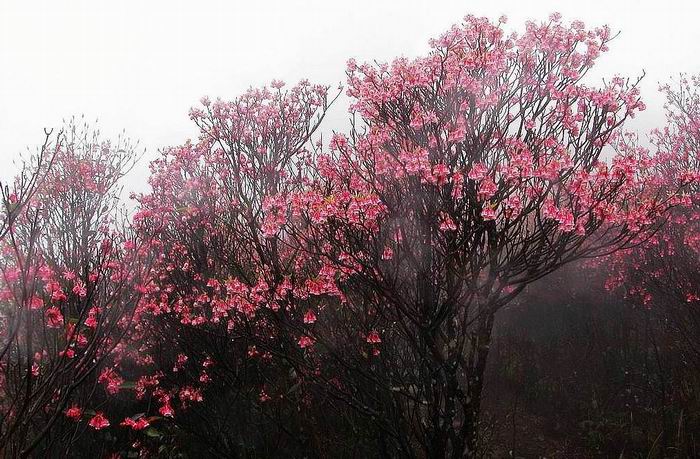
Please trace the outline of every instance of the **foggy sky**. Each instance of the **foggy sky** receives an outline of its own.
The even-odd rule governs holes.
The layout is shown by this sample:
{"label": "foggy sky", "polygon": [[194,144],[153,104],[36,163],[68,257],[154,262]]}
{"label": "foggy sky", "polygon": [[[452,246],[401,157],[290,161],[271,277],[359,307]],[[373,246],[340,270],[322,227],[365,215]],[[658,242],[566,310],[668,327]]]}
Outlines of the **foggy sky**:
{"label": "foggy sky", "polygon": [[[271,1],[86,0],[0,1],[0,178],[7,179],[13,170],[11,163],[28,146],[35,148],[43,139],[43,127],[60,127],[62,119],[82,114],[89,120],[99,119],[100,130],[111,137],[123,129],[147,151],[143,161],[128,177],[127,189],[146,191],[147,163],[160,148],[181,143],[197,134],[187,112],[204,95],[230,99],[251,86],[260,86],[277,77],[291,84],[302,78],[334,87],[343,82],[346,59],[386,61],[401,55],[414,57],[428,50],[427,42],[467,14],[484,15],[494,19],[505,13],[509,18],[506,30],[523,30],[526,19],[544,20],[552,12],[559,11],[566,21],[581,19],[590,27],[608,24],[614,32],[621,31],[587,81],[596,84],[602,76],[620,75],[635,77],[647,72],[642,88],[648,108],[633,124],[642,131],[663,122],[662,101],[656,92],[659,83],[681,72],[700,73],[698,52],[700,2],[689,0],[646,1],[618,0],[569,1],[540,0],[536,1],[343,0]],[[346,100],[341,100],[330,113],[324,131],[346,127]]]}

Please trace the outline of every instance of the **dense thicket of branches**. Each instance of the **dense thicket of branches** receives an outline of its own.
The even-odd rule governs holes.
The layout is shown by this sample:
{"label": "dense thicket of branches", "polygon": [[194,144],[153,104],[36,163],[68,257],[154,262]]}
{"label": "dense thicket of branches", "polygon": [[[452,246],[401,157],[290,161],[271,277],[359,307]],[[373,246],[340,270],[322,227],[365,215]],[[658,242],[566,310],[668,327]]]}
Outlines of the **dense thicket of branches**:
{"label": "dense thicket of branches", "polygon": [[348,64],[347,94],[351,99],[352,128],[323,142],[322,121],[336,97],[326,87],[303,81],[290,88],[278,81],[229,101],[203,99],[190,113],[200,137],[166,149],[151,165],[150,192],[136,197],[137,210],[128,219],[120,209],[120,182],[136,161],[135,147],[122,138],[113,143],[73,121],[57,134],[50,133],[14,183],[3,187],[0,232],[0,450],[4,456],[243,457],[381,457],[450,458],[520,455],[689,457],[698,454],[700,335],[700,198],[700,93],[695,78],[661,88],[668,98],[666,126],[652,132],[649,148],[624,130],[628,119],[644,108],[636,82],[617,77],[596,88],[585,77],[611,39],[608,28],[587,29],[579,20],[567,25],[555,14],[547,22],[527,24],[523,34],[505,34],[504,23],[469,17],[434,41],[427,56],[384,64]]}

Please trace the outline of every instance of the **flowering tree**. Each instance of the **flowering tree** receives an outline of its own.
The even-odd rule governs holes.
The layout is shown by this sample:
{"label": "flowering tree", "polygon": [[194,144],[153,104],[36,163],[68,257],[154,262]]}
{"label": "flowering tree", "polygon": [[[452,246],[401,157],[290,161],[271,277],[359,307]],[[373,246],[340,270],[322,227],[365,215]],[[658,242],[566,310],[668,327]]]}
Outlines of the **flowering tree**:
{"label": "flowering tree", "polygon": [[[692,181],[685,193],[677,198],[678,205],[670,216],[670,224],[635,251],[627,251],[619,254],[617,260],[623,268],[619,275],[611,280],[611,285],[620,285],[623,277],[630,276],[634,279],[633,288],[629,289],[629,295],[643,305],[651,306],[657,302],[667,307],[680,308],[676,312],[669,314],[675,320],[689,321],[684,324],[678,323],[679,330],[684,336],[681,341],[687,343],[694,362],[700,364],[700,343],[692,343],[693,327],[698,318],[692,318],[696,304],[700,301],[698,257],[700,253],[700,213],[698,209],[700,205],[700,97],[700,80],[696,76],[689,80],[684,77],[676,89],[666,84],[660,89],[666,94],[667,126],[662,130],[653,131],[652,141],[659,151],[660,160],[658,167],[669,187],[680,181]],[[623,263],[623,257],[634,257],[634,263]]]}
{"label": "flowering tree", "polygon": [[667,84],[661,88],[667,98],[667,126],[662,130],[654,130],[651,141],[659,151],[657,166],[666,186],[671,187],[680,182],[690,182],[683,195],[676,197],[678,205],[669,216],[669,224],[642,245],[635,250],[622,252],[613,260],[617,263],[614,276],[609,280],[609,287],[622,286],[625,281],[632,281],[627,289],[627,294],[638,303],[651,308],[671,309],[663,312],[677,327],[679,342],[687,345],[688,357],[695,363],[700,364],[700,344],[694,339],[698,322],[695,305],[700,301],[699,281],[700,277],[700,212],[700,119],[700,79],[694,77],[689,80],[684,77],[676,89]]}
{"label": "flowering tree", "polygon": [[[202,132],[198,141],[164,151],[163,157],[152,164],[151,193],[140,198],[140,208],[134,219],[141,235],[151,240],[151,248],[158,257],[147,293],[139,307],[139,333],[133,336],[133,357],[123,360],[140,368],[138,399],[156,398],[158,415],[173,417],[182,430],[196,432],[196,438],[214,454],[233,455],[257,447],[273,456],[275,447],[299,448],[298,424],[284,406],[279,411],[260,408],[275,393],[285,393],[297,382],[286,360],[272,355],[304,354],[297,345],[298,335],[291,335],[285,324],[295,312],[286,302],[292,287],[290,277],[296,274],[304,255],[281,239],[265,237],[277,228],[271,216],[279,201],[302,190],[307,180],[312,136],[320,124],[330,104],[326,88],[303,81],[289,90],[275,80],[270,88],[252,89],[231,102],[202,100],[202,109],[193,109],[190,116]],[[293,445],[268,442],[273,435]],[[177,417],[177,412],[186,410],[189,414]]]}
{"label": "flowering tree", "polygon": [[[654,342],[655,356],[660,372],[659,391],[664,413],[664,427],[661,443],[664,447],[668,446],[671,434],[677,429],[676,420],[670,417],[669,406],[680,403],[684,408],[696,403],[700,396],[700,382],[697,378],[697,369],[700,363],[700,259],[700,80],[696,77],[682,77],[677,86],[663,85],[661,91],[667,96],[666,110],[667,124],[663,129],[654,131],[651,138],[652,144],[657,148],[659,160],[657,166],[666,187],[670,188],[681,182],[690,181],[685,193],[677,198],[678,204],[668,216],[668,224],[644,243],[634,249],[618,253],[613,259],[608,288],[624,288],[627,296],[635,304],[644,307],[655,320],[655,324],[660,332],[659,343]],[[678,362],[672,367],[664,365],[660,356],[660,346],[677,355],[672,362]],[[673,380],[689,381],[688,376],[692,384],[674,385]],[[700,425],[700,419],[690,418],[691,424]]]}
{"label": "flowering tree", "polygon": [[[72,430],[83,427],[83,419],[96,429],[104,426],[89,406],[83,406],[89,393],[80,390],[96,379],[95,370],[101,367],[128,328],[138,294],[134,288],[147,265],[142,259],[135,263],[136,244],[124,227],[118,227],[116,208],[119,195],[117,183],[133,164],[136,155],[129,143],[121,141],[114,145],[99,138],[99,134],[72,122],[56,145],[49,170],[38,169],[35,173],[45,175],[33,194],[13,217],[2,243],[0,290],[2,352],[0,356],[0,449],[13,457],[28,456],[48,438],[50,443],[61,430],[57,426],[64,423]],[[69,437],[60,440],[69,448]],[[41,152],[35,163],[41,165]]]}
{"label": "flowering tree", "polygon": [[227,102],[206,100],[189,114],[200,130],[200,138],[166,150],[152,165],[151,192],[139,197],[133,232],[114,217],[118,182],[134,159],[132,147],[105,143],[71,129],[35,196],[16,208],[6,191],[6,236],[2,243],[2,323],[0,448],[18,456],[58,442],[68,445],[85,429],[127,432],[131,448],[148,450],[154,438],[162,455],[172,432],[211,455],[224,457],[322,452],[341,443],[338,437],[361,437],[366,448],[355,455],[379,452],[383,457],[473,457],[478,453],[480,404],[495,315],[533,282],[574,261],[602,256],[643,243],[655,233],[666,209],[691,200],[680,193],[697,181],[697,160],[677,153],[696,148],[694,106],[686,84],[680,92],[669,91],[671,128],[655,134],[656,156],[622,132],[627,119],[643,108],[636,82],[617,77],[597,88],[583,80],[611,39],[608,28],[587,29],[578,21],[566,25],[554,14],[547,23],[528,23],[524,33],[506,35],[502,23],[469,16],[432,43],[428,56],[373,65],[349,62],[347,92],[351,99],[352,128],[348,134],[334,133],[328,146],[314,136],[332,102],[327,88],[303,81],[289,89],[277,81]]}
{"label": "flowering tree", "polygon": [[[267,212],[273,237],[312,252],[319,267],[314,294],[327,301],[315,326],[311,320],[300,347],[316,350],[326,363],[303,376],[338,381],[331,389],[374,420],[379,432],[379,446],[388,454],[416,455],[416,445],[429,457],[476,455],[481,391],[495,313],[531,283],[573,260],[604,255],[631,244],[653,226],[682,182],[664,192],[653,175],[654,158],[643,150],[626,148],[621,129],[625,120],[644,108],[635,84],[618,77],[601,88],[587,87],[582,79],[611,39],[607,27],[588,31],[579,21],[565,26],[555,14],[546,23],[528,23],[524,35],[505,35],[501,25],[471,16],[433,42],[430,55],[411,61],[399,58],[390,65],[358,65],[351,60],[348,70],[348,94],[353,97],[352,114],[363,123],[346,136],[336,134],[331,143],[332,153],[320,155],[312,189],[289,195]],[[340,377],[323,371],[345,369]],[[604,152],[616,153],[610,161],[603,161]]]}
{"label": "flowering tree", "polygon": [[[478,446],[479,402],[495,313],[531,283],[573,260],[603,255],[628,246],[651,230],[687,177],[664,192],[654,174],[655,158],[641,148],[632,148],[620,132],[625,120],[644,108],[635,85],[618,77],[602,88],[590,88],[581,81],[610,40],[607,27],[588,32],[580,22],[564,25],[556,15],[544,24],[529,23],[524,34],[506,37],[500,25],[472,17],[433,42],[428,57],[372,66],[349,63],[348,87],[355,125],[349,137],[336,133],[327,152],[308,143],[328,107],[325,89],[303,83],[287,92],[275,81],[272,89],[252,90],[230,103],[206,101],[190,114],[201,130],[200,141],[168,150],[153,166],[152,193],[142,197],[136,220],[140,233],[150,238],[159,261],[138,312],[139,320],[132,353],[121,361],[135,363],[144,373],[137,381],[137,397],[155,397],[161,416],[172,416],[178,408],[216,410],[216,404],[207,406],[205,392],[228,395],[226,410],[234,402],[243,421],[225,429],[226,415],[206,416],[212,450],[227,455],[254,417],[271,416],[264,406],[276,406],[275,426],[300,448],[309,448],[314,428],[285,411],[329,396],[350,406],[373,426],[378,447],[386,454],[416,455],[416,447],[431,457],[474,455]],[[606,150],[616,155],[608,162],[601,160]],[[176,418],[178,425],[187,429],[187,418]]]}

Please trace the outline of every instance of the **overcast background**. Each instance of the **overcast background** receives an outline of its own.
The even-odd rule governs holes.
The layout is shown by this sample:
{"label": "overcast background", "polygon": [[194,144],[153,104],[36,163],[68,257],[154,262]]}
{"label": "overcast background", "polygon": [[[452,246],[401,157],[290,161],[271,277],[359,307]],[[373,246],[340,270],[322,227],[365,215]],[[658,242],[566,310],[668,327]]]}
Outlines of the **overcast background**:
{"label": "overcast background", "polygon": [[[63,118],[84,114],[89,121],[98,119],[101,132],[111,137],[123,129],[147,151],[143,160],[128,178],[128,189],[146,191],[147,163],[159,149],[197,135],[186,113],[204,95],[231,99],[250,86],[262,85],[277,77],[291,84],[302,78],[335,87],[344,80],[345,63],[350,56],[360,60],[388,60],[400,55],[412,57],[426,52],[428,39],[437,36],[468,13],[496,18],[505,13],[509,18],[507,29],[522,30],[526,19],[542,20],[557,10],[568,20],[581,19],[589,26],[607,25],[621,33],[588,81],[616,74],[635,77],[646,71],[643,94],[649,108],[633,125],[642,131],[663,122],[662,101],[656,91],[659,83],[682,72],[699,73],[700,2],[689,0],[498,1],[350,0],[264,1],[90,0],[0,1],[0,178],[6,179],[13,171],[12,162],[28,147],[35,148],[43,139],[43,127],[60,127]],[[325,130],[345,127],[347,101],[342,99],[331,113]]]}

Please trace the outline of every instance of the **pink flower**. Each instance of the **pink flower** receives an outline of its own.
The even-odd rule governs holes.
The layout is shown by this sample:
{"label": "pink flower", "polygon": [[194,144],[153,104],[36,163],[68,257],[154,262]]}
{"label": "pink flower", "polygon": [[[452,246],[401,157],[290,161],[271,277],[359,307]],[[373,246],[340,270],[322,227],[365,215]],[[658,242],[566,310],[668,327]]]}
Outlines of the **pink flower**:
{"label": "pink flower", "polygon": [[126,418],[119,424],[124,427],[129,427],[133,430],[142,430],[150,425],[149,421],[143,417],[141,417],[136,421],[131,418]]}
{"label": "pink flower", "polygon": [[67,417],[74,421],[79,421],[82,415],[82,409],[76,405],[74,404],[69,408],[65,411],[66,418]]}
{"label": "pink flower", "polygon": [[317,318],[314,312],[310,309],[305,313],[303,320],[304,324],[312,324],[316,322]]}
{"label": "pink flower", "polygon": [[189,386],[186,386],[180,390],[179,395],[180,400],[184,402],[199,402],[203,401],[203,397],[200,390]]}
{"label": "pink flower", "polygon": [[32,309],[35,310],[43,308],[44,304],[44,301],[40,298],[35,296],[31,298],[29,306],[31,310]]}
{"label": "pink flower", "polygon": [[171,417],[171,419],[174,415],[174,412],[170,404],[168,403],[167,403],[160,407],[159,412],[162,416],[167,417]]}
{"label": "pink flower", "polygon": [[478,181],[484,178],[488,171],[487,167],[482,163],[474,163],[467,176],[467,177],[472,180]]}
{"label": "pink flower", "polygon": [[285,82],[284,82],[280,80],[272,80],[270,86],[275,89],[280,89],[285,86]]}
{"label": "pink flower", "polygon": [[489,178],[485,179],[480,183],[478,193],[478,198],[483,200],[491,198],[495,194],[497,190],[496,184]]}
{"label": "pink flower", "polygon": [[79,347],[83,347],[87,345],[88,341],[87,337],[81,333],[82,334],[78,334],[76,338],[76,342]]}
{"label": "pink flower", "polygon": [[67,297],[61,288],[59,282],[52,281],[46,284],[46,289],[51,295],[51,301],[57,302],[66,301]]}
{"label": "pink flower", "polygon": [[382,341],[377,331],[373,330],[367,335],[366,342],[372,344],[378,344],[382,342]]}
{"label": "pink flower", "polygon": [[89,426],[96,430],[100,430],[104,428],[109,427],[110,423],[104,416],[100,411],[93,416],[89,422]]}
{"label": "pink flower", "polygon": [[59,352],[59,356],[61,356],[61,357],[65,355],[68,359],[70,359],[74,358],[75,354],[75,351],[71,348],[69,348],[65,351],[63,351]]}
{"label": "pink flower", "polygon": [[60,327],[63,323],[63,317],[60,310],[56,307],[50,307],[45,312],[45,316],[48,327],[52,328],[56,328]]}
{"label": "pink flower", "polygon": [[74,294],[78,295],[79,297],[84,298],[87,294],[87,290],[85,286],[82,282],[76,282],[72,290]]}
{"label": "pink flower", "polygon": [[109,394],[113,395],[119,392],[120,388],[124,381],[112,368],[105,368],[101,373],[98,378],[98,382],[106,385],[106,389]]}
{"label": "pink flower", "polygon": [[494,208],[490,206],[489,206],[482,208],[481,214],[482,218],[486,221],[495,220],[496,218],[496,213]]}
{"label": "pink flower", "polygon": [[303,349],[313,345],[314,341],[313,339],[307,336],[301,336],[298,342],[298,345]]}
{"label": "pink flower", "polygon": [[94,307],[89,310],[88,315],[88,316],[85,321],[85,326],[91,328],[96,328],[97,324],[97,309]]}

